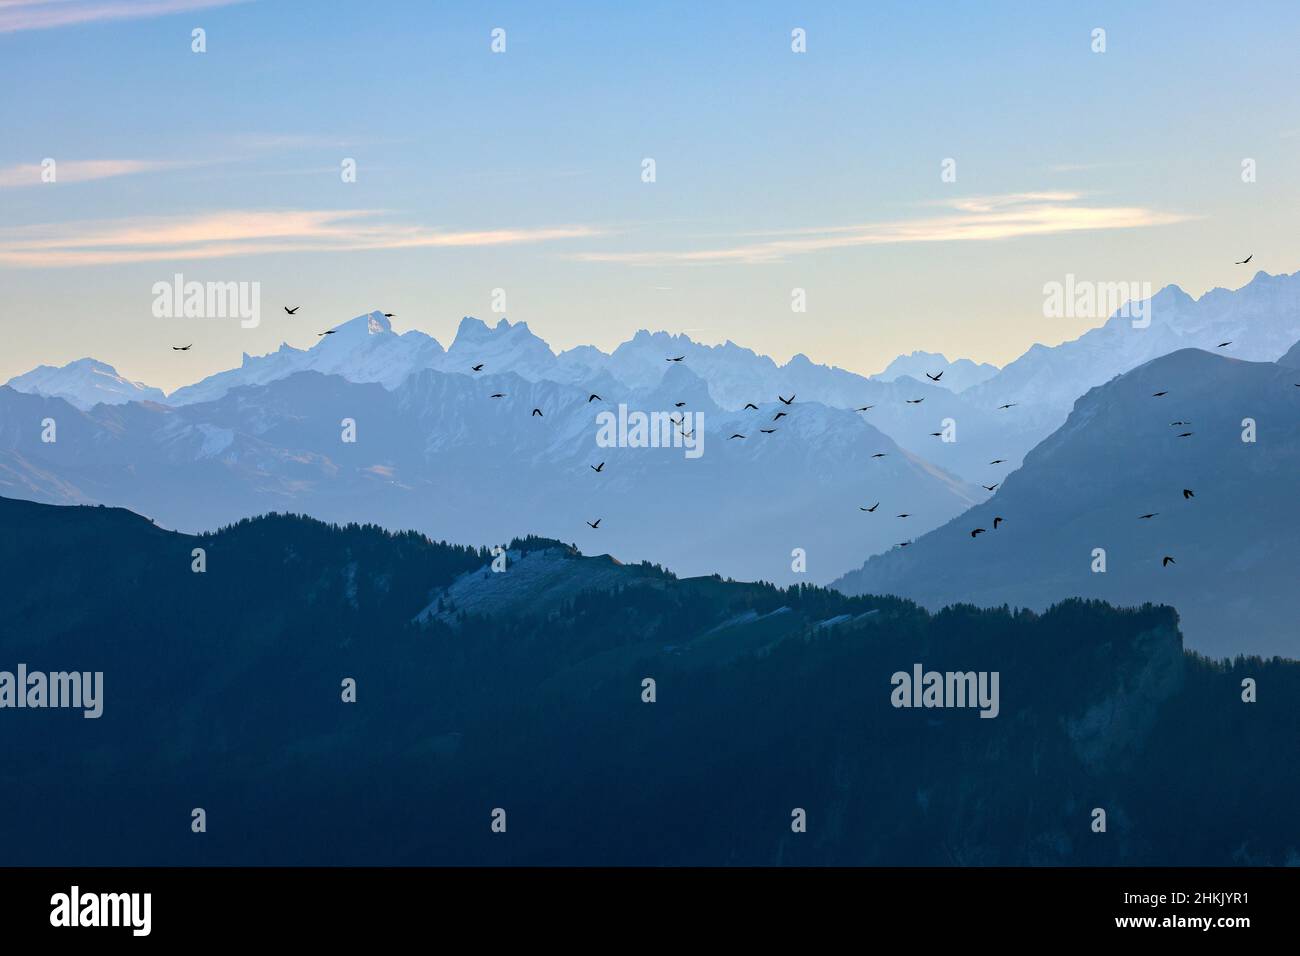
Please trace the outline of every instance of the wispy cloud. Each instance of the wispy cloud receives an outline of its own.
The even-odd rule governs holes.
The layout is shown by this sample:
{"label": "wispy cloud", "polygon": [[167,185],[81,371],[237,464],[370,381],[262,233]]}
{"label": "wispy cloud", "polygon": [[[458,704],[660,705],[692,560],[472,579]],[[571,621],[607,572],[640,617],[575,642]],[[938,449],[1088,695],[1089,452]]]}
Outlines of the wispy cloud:
{"label": "wispy cloud", "polygon": [[251,0],[0,0],[0,34],[117,20],[146,18],[248,2]]}
{"label": "wispy cloud", "polygon": [[90,222],[75,222],[21,227],[0,231],[0,264],[36,268],[115,264],[168,260],[193,260],[297,252],[330,252],[392,249],[482,247],[596,237],[602,231],[583,225],[475,230],[446,230],[394,222],[379,210],[261,210],[253,211],[228,211],[185,217],[162,217]]}
{"label": "wispy cloud", "polygon": [[[55,167],[55,183],[77,183],[189,167],[197,164],[189,162],[158,161],[125,159],[108,159],[104,160],[71,160],[57,161]],[[40,164],[20,164],[0,168],[0,188],[16,188],[48,184],[42,180],[43,168]]]}
{"label": "wispy cloud", "polygon": [[[583,261],[653,265],[704,263],[764,263],[846,247],[907,243],[991,241],[1082,231],[1143,228],[1186,221],[1194,217],[1137,206],[1090,206],[1082,203],[1080,194],[1065,192],[1036,192],[965,198],[941,203],[951,211],[947,215],[925,216],[907,220],[839,226],[803,228],[757,235],[769,237],[758,241],[736,241],[727,245],[701,249],[639,252],[581,252],[574,256]],[[736,239],[755,239],[754,233]]]}

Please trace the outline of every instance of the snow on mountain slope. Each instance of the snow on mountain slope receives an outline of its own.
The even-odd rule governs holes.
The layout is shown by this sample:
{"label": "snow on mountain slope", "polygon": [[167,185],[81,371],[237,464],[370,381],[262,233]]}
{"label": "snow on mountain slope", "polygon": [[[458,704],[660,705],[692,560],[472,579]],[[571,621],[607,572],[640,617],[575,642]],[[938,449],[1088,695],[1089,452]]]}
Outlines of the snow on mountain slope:
{"label": "snow on mountain slope", "polygon": [[1155,358],[1188,347],[1217,351],[1221,342],[1230,342],[1222,354],[1253,361],[1272,362],[1300,337],[1300,272],[1289,275],[1271,275],[1261,271],[1247,284],[1236,291],[1217,288],[1195,300],[1176,286],[1168,286],[1153,295],[1148,303],[1150,326],[1135,328],[1131,318],[1117,314],[1101,326],[1056,347],[1034,346],[992,378],[965,391],[962,396],[985,410],[1010,402],[1019,403],[1023,419],[1045,434],[1062,424],[1075,400],[1090,389]]}
{"label": "snow on mountain slope", "polygon": [[312,349],[302,350],[286,345],[266,356],[252,357],[246,354],[240,367],[210,376],[195,384],[178,389],[167,398],[169,404],[178,405],[217,400],[231,390],[242,386],[268,384],[302,371],[313,371],[339,375],[352,382],[374,382],[393,389],[413,371],[437,365],[445,355],[442,346],[430,336],[414,330],[398,335],[381,312],[372,312],[336,326],[332,335],[325,335]]}
{"label": "snow on mountain slope", "polygon": [[9,380],[6,384],[18,391],[64,399],[78,408],[85,410],[97,404],[121,404],[133,401],[163,401],[165,396],[162,390],[123,378],[112,366],[91,358],[83,358],[59,367],[43,365]]}

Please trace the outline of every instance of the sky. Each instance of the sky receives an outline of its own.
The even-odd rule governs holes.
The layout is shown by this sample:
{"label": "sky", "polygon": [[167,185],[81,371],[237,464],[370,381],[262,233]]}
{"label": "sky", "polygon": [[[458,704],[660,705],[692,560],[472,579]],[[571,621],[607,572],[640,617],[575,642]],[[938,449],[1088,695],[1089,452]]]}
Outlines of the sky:
{"label": "sky", "polygon": [[[0,344],[0,382],[36,366],[92,356],[167,392],[280,345],[311,346],[320,331],[375,308],[393,313],[395,330],[422,329],[448,346],[462,315],[495,321],[493,290],[505,290],[505,312],[559,349],[590,343],[608,351],[642,328],[686,333],[702,343],[732,340],[783,361],[795,354],[869,374],[915,348],[1004,365],[1034,344],[1071,340],[1103,318],[1044,316],[1044,283],[1077,280],[1177,284],[1193,295],[1300,268],[1300,63],[1294,53],[1300,6],[1293,3],[614,3],[290,2],[286,0],[0,0]],[[179,273],[189,282],[259,282],[263,319],[255,329],[221,317],[155,317],[154,285]],[[793,30],[804,30],[807,52],[792,51]],[[192,50],[194,29],[205,31],[206,52]],[[793,290],[803,289],[807,311],[792,310]],[[55,181],[42,182],[44,160],[54,159]],[[1254,160],[1254,182],[1243,182],[1243,160]],[[494,29],[504,31],[504,52],[492,51]],[[1105,52],[1094,52],[1096,28],[1105,29]]]}

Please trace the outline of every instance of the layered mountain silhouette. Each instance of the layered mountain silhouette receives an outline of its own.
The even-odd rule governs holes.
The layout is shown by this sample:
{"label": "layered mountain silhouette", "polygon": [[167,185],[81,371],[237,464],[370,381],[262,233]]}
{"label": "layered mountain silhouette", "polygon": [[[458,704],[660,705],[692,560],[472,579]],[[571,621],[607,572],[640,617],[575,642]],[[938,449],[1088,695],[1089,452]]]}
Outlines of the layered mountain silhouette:
{"label": "layered mountain silhouette", "polygon": [[[1300,468],[1300,390],[1295,387],[1296,371],[1280,364],[1244,361],[1196,349],[1183,349],[1150,362],[1081,397],[1065,424],[1027,456],[1022,468],[1008,476],[992,498],[903,549],[874,557],[835,584],[848,593],[894,593],[934,608],[956,602],[1041,608],[1071,596],[1100,598],[1122,606],[1155,600],[1177,608],[1189,647],[1213,655],[1259,653],[1298,656],[1300,643],[1295,627],[1295,547],[1300,534],[1300,502],[1295,491]],[[1105,549],[1105,572],[1098,571],[1095,549]]]}
{"label": "layered mountain silhouette", "polygon": [[977,363],[965,358],[949,361],[944,354],[917,350],[909,354],[898,356],[881,372],[870,377],[874,380],[890,382],[905,376],[917,381],[928,381],[927,376],[934,376],[938,379],[935,383],[954,392],[958,392],[987,380],[997,374],[999,370],[996,366],[986,363]]}
{"label": "layered mountain silhouette", "polygon": [[[0,388],[0,487],[5,493],[53,503],[102,503],[131,507],[167,527],[199,531],[267,510],[303,511],[330,521],[372,522],[393,528],[414,528],[449,540],[502,542],[519,533],[569,537],[604,519],[588,536],[603,551],[664,564],[683,574],[718,573],[747,579],[829,581],[873,553],[939,525],[983,497],[983,492],[902,449],[854,412],[803,402],[788,407],[769,399],[756,410],[725,411],[710,402],[707,384],[683,364],[649,390],[620,395],[602,386],[603,400],[591,402],[589,389],[505,373],[477,375],[421,370],[393,388],[304,371],[267,385],[236,388],[217,401],[173,406],[145,403],[78,410],[64,402]],[[599,447],[598,414],[617,415],[622,398],[630,410],[674,411],[675,400],[687,402],[683,413],[702,414],[703,454],[692,460],[684,447]],[[42,421],[57,421],[57,442],[44,442]],[[343,419],[356,422],[356,443],[342,441]],[[890,513],[864,514],[858,508],[876,500]],[[793,570],[796,548],[806,554],[806,572]]]}
{"label": "layered mountain silhouette", "polygon": [[[932,615],[904,600],[694,578],[584,555],[557,540],[516,539],[497,573],[486,550],[437,544],[420,535],[271,515],[198,537],[169,532],[128,511],[0,500],[0,572],[8,598],[0,634],[5,669],[102,671],[102,716],[86,721],[77,709],[7,712],[26,729],[7,736],[0,785],[0,837],[11,865],[388,864],[939,865],[1288,864],[1300,857],[1293,821],[1300,771],[1287,759],[1300,712],[1300,664],[1251,658],[1218,665],[1182,650],[1174,611],[1156,606],[1121,612],[1096,602],[1067,602],[1041,615],[962,607]],[[893,707],[894,674],[917,667],[999,674],[998,717],[983,720],[975,707]],[[207,834],[191,833],[191,808],[206,810]],[[493,809],[507,813],[508,839],[491,831]],[[1246,677],[1258,683],[1258,704],[1240,699]],[[1093,833],[1094,807],[1107,812],[1107,833]],[[806,833],[792,832],[794,811],[805,813]]]}

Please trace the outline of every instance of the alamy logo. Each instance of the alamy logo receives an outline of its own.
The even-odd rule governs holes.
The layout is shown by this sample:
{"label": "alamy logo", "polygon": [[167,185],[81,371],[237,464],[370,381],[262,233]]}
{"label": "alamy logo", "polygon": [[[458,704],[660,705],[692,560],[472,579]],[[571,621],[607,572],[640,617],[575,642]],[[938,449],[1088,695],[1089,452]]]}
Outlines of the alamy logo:
{"label": "alamy logo", "polygon": [[56,893],[51,898],[50,925],[56,927],[131,927],[134,937],[148,936],[151,931],[151,893],[82,893],[77,885],[73,885],[68,893]]}
{"label": "alamy logo", "polygon": [[598,413],[595,420],[598,427],[596,442],[600,448],[683,448],[687,459],[698,459],[704,452],[703,412],[663,411],[647,412],[636,410],[629,412],[626,404],[619,404],[617,414],[607,410]]}
{"label": "alamy logo", "polygon": [[1043,285],[1044,302],[1043,313],[1046,318],[1106,319],[1114,315],[1132,319],[1132,328],[1147,328],[1151,323],[1151,286],[1149,282],[1126,281],[1110,282],[1077,281],[1073,273],[1066,275],[1064,283],[1053,281]]}
{"label": "alamy logo", "polygon": [[0,708],[76,708],[83,709],[83,718],[98,719],[103,712],[103,672],[28,672],[26,664],[19,663],[15,672],[0,671]]}
{"label": "alamy logo", "polygon": [[176,273],[170,283],[163,281],[154,283],[152,290],[154,297],[151,313],[158,318],[240,318],[241,327],[248,329],[257,327],[260,323],[260,282],[235,281],[223,282],[186,281],[181,273]]}
{"label": "alamy logo", "polygon": [[927,708],[980,708],[980,718],[996,718],[1000,712],[999,685],[1000,674],[996,671],[941,672],[924,670],[922,664],[915,662],[911,673],[900,671],[894,673],[890,679],[894,689],[891,693],[891,703],[896,708],[922,707]]}

